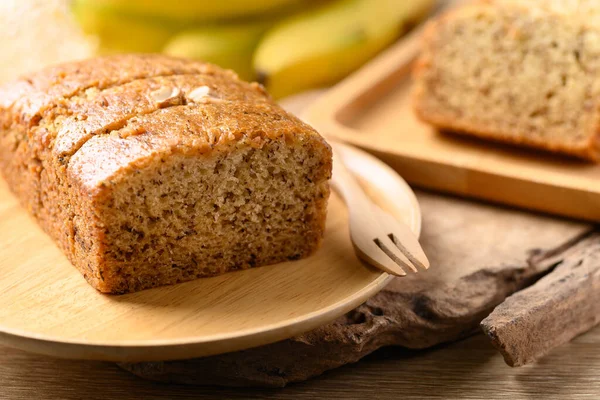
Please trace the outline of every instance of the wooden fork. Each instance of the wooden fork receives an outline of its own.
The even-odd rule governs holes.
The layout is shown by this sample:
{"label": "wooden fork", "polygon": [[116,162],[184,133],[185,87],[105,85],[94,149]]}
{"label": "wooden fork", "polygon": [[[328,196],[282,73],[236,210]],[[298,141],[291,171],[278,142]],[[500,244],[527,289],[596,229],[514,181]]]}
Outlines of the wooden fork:
{"label": "wooden fork", "polygon": [[364,261],[388,273],[398,276],[405,276],[407,268],[417,273],[417,268],[429,269],[429,262],[414,233],[404,224],[372,202],[346,167],[341,157],[335,148],[336,144],[329,141],[333,150],[333,167],[332,186],[343,198],[349,210],[349,222],[351,239],[358,257]]}

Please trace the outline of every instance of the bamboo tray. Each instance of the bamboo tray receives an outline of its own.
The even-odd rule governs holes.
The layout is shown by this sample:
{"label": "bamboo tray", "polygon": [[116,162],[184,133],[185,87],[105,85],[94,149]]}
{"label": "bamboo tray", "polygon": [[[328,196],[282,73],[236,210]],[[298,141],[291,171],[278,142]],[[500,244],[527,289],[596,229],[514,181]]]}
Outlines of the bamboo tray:
{"label": "bamboo tray", "polygon": [[[323,246],[316,254],[303,260],[231,273],[220,276],[118,296],[103,295],[88,285],[66,258],[19,205],[0,178],[0,343],[30,351],[61,357],[118,361],[152,361],[198,357],[233,351],[278,341],[322,325],[356,307],[383,288],[392,277],[362,264],[355,256],[349,237],[345,206],[338,197],[332,194]],[[415,196],[403,180],[391,169],[370,155],[355,149],[343,147],[341,151],[343,157],[377,203],[407,223],[416,234],[420,232],[421,216]]]}
{"label": "bamboo tray", "polygon": [[442,133],[419,121],[412,112],[410,98],[411,88],[410,69],[419,49],[419,31],[415,31],[353,75],[329,91],[309,107],[303,118],[324,134],[367,150],[393,167],[410,183],[418,186],[559,215],[600,222],[600,166],[560,156]]}

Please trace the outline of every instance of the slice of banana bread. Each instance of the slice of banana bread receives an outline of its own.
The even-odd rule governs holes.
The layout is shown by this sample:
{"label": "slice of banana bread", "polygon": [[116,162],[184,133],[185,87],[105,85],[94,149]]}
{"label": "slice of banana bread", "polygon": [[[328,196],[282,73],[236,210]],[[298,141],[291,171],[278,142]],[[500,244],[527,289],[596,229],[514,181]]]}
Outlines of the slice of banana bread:
{"label": "slice of banana bread", "polygon": [[600,131],[600,80],[598,76],[600,67],[600,2],[591,0],[480,0],[453,10],[429,24],[424,34],[423,49],[414,71],[415,84],[414,107],[421,119],[438,127],[458,132],[560,152],[598,161],[600,157],[598,136]]}
{"label": "slice of banana bread", "polygon": [[0,167],[11,189],[89,282],[101,292],[122,293],[308,256],[319,246],[324,230],[331,169],[331,150],[319,133],[278,107],[259,85],[244,83],[232,73],[207,64],[160,56],[123,55],[87,60],[46,69],[0,88]]}

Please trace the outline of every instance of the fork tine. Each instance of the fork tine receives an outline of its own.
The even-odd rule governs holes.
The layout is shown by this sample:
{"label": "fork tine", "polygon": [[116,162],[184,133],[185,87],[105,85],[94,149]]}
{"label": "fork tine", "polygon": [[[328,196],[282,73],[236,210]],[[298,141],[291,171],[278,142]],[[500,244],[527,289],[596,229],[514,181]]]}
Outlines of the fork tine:
{"label": "fork tine", "polygon": [[413,264],[410,259],[406,257],[401,250],[391,238],[387,237],[384,237],[375,239],[376,244],[380,247],[383,252],[402,268],[407,268],[413,271],[413,272],[417,272],[417,268]]}
{"label": "fork tine", "polygon": [[386,272],[396,276],[405,276],[406,272],[377,246],[375,242],[371,242],[364,252],[361,247],[354,244],[354,248],[357,255],[363,260],[369,264],[373,264]]}
{"label": "fork tine", "polygon": [[430,266],[429,261],[416,237],[405,224],[398,220],[375,204],[373,210],[381,227],[388,231],[387,234],[391,236],[390,240],[409,261],[415,266],[426,270]]}
{"label": "fork tine", "polygon": [[420,258],[424,260],[426,263],[421,262],[419,258],[415,257],[402,243],[394,233],[391,233],[390,236],[391,241],[395,244],[404,255],[410,260],[412,264],[420,268],[425,270],[429,269],[430,265],[428,259],[424,253],[421,249],[420,243],[418,247],[412,245],[413,251],[419,250],[421,254]]}

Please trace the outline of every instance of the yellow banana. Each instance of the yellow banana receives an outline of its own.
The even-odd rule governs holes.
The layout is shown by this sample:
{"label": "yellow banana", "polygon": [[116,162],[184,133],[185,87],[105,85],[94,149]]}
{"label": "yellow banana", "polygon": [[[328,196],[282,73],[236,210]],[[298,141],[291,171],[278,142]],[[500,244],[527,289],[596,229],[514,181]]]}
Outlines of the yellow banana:
{"label": "yellow banana", "polygon": [[435,4],[435,0],[413,0],[409,1],[387,0],[339,0],[319,8],[284,20],[267,32],[259,44],[254,59],[253,64],[259,78],[273,96],[279,98],[304,90],[330,84],[346,76],[394,41],[410,24],[426,15]]}
{"label": "yellow banana", "polygon": [[[243,80],[252,80],[256,78],[252,64],[253,54],[261,38],[268,29],[272,27],[280,20],[300,11],[300,3],[289,6],[277,13],[272,13],[250,20],[238,20],[207,25],[184,31],[173,37],[164,48],[163,52],[170,55],[197,59],[214,63],[222,67],[235,70]],[[304,10],[310,10],[322,4],[325,0],[303,0],[302,5]]]}
{"label": "yellow banana", "polygon": [[170,20],[149,18],[118,13],[106,8],[98,7],[89,0],[74,0],[71,7],[74,15],[85,33],[99,37],[99,53],[128,52],[160,52],[172,35],[187,27],[189,23],[185,22],[175,22]]}
{"label": "yellow banana", "polygon": [[166,46],[163,52],[171,55],[196,59],[211,62],[222,67],[235,70],[243,80],[253,80],[255,76],[252,66],[252,57],[255,49],[262,35],[274,22],[252,22],[204,27],[183,32],[173,37]]}
{"label": "yellow banana", "polygon": [[89,7],[102,8],[117,13],[140,16],[154,17],[202,21],[234,18],[261,14],[282,8],[290,4],[296,3],[300,0],[177,0],[173,1],[159,0],[77,0]]}

